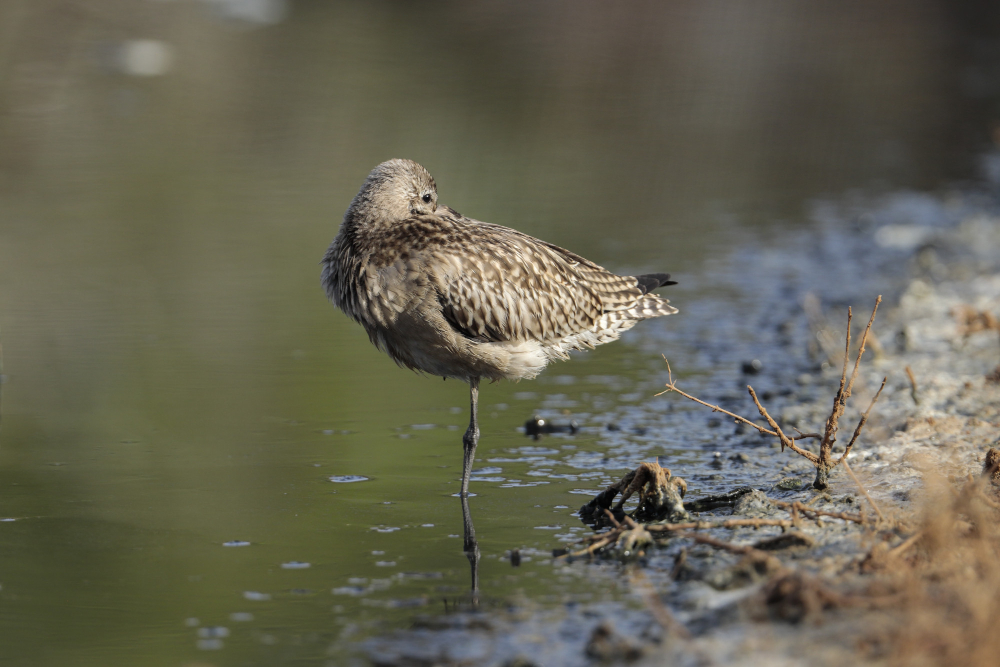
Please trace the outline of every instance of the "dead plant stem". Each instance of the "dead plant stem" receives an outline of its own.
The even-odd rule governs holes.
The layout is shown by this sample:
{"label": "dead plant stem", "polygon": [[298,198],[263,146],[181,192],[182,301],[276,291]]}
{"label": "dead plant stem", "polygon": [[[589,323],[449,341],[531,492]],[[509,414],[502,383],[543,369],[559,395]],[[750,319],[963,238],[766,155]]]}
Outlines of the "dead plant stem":
{"label": "dead plant stem", "polygon": [[884,521],[884,516],[875,502],[856,476],[846,460],[842,457],[841,462],[844,468],[855,483],[860,491],[869,502],[880,519]]}

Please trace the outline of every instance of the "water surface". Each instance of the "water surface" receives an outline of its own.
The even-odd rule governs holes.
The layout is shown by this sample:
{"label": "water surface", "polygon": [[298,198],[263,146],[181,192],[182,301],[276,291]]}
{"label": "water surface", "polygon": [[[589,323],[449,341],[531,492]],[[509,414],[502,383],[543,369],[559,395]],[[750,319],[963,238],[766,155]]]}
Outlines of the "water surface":
{"label": "water surface", "polygon": [[[904,4],[891,11],[867,6],[744,10],[703,2],[615,12],[603,6],[331,3],[9,2],[1,9],[0,100],[0,323],[4,374],[0,452],[0,519],[0,570],[0,661],[9,664],[274,664],[344,660],[353,641],[469,602],[470,565],[462,550],[462,517],[457,492],[468,387],[402,371],[373,348],[362,331],[326,303],[318,284],[318,262],[367,170],[390,156],[417,159],[436,176],[442,201],[471,216],[511,226],[571,248],[616,271],[670,270],[682,283],[672,297],[682,314],[643,325],[619,342],[550,368],[538,381],[483,387],[481,442],[471,505],[482,555],[480,604],[548,605],[618,597],[612,579],[552,573],[545,556],[584,530],[571,514],[593,491],[642,460],[660,455],[673,469],[702,470],[720,443],[690,411],[654,394],[663,384],[662,352],[684,378],[735,357],[698,345],[709,318],[746,313],[746,291],[726,290],[718,262],[737,246],[759,250],[808,223],[807,200],[849,188],[927,187],[970,175],[989,136],[996,67],[966,44],[993,44],[983,18],[945,3]],[[517,429],[534,414],[584,427],[575,435],[528,440]],[[692,493],[708,492],[736,478],[705,469],[690,476]],[[505,559],[513,547],[523,554],[519,570]]]}

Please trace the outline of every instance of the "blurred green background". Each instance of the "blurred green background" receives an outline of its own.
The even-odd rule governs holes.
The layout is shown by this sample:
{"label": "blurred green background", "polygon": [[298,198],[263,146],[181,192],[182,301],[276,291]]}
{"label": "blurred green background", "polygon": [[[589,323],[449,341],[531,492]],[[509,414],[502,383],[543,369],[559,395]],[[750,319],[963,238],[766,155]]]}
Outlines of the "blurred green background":
{"label": "blurred green background", "polygon": [[[977,2],[338,2],[315,0],[5,0],[0,6],[0,338],[3,348],[0,502],[0,524],[0,664],[266,664],[343,659],[351,639],[406,623],[406,604],[460,595],[468,583],[456,489],[468,388],[402,371],[372,348],[362,330],[328,305],[320,288],[318,263],[352,197],[372,166],[393,156],[418,160],[435,175],[442,201],[473,217],[514,227],[571,249],[615,270],[669,270],[682,281],[684,299],[698,298],[698,282],[733,230],[772,239],[804,221],[809,199],[853,189],[925,188],[976,176],[979,156],[992,145],[1000,95],[1000,9]],[[511,546],[559,547],[538,525],[574,526],[572,488],[595,488],[599,479],[511,489],[480,482],[472,506],[484,552],[483,591],[495,597],[591,594],[586,583],[539,582],[546,574],[527,565],[515,576],[499,558]],[[534,411],[588,394],[613,407],[630,387],[644,390],[655,356],[635,346],[635,335],[557,367],[537,382],[484,387],[483,457],[531,446],[515,429]],[[374,585],[366,596],[331,595],[331,589]],[[332,475],[364,475],[370,482],[333,485]],[[309,569],[283,569],[290,561],[309,561]]]}

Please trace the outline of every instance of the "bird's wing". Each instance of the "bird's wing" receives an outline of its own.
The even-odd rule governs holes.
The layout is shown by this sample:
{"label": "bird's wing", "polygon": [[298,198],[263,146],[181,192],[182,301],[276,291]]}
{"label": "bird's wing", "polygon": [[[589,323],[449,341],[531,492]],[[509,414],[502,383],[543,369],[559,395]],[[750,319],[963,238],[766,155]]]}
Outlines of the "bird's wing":
{"label": "bird's wing", "polygon": [[616,275],[571,252],[508,228],[463,218],[436,216],[418,216],[411,221],[426,230],[431,221],[446,228],[439,234],[422,234],[422,247],[418,252],[425,271],[436,288],[443,315],[454,328],[469,337],[486,341],[553,340],[590,330],[605,313],[633,308],[645,293],[634,277]]}

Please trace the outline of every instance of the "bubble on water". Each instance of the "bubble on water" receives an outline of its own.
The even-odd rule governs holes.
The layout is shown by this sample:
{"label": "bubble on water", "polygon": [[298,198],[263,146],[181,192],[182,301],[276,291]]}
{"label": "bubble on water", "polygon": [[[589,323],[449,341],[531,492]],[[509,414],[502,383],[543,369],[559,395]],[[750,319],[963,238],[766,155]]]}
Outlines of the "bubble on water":
{"label": "bubble on water", "polygon": [[197,627],[200,623],[200,619],[196,617],[190,617],[184,620],[184,624],[188,627]]}
{"label": "bubble on water", "polygon": [[219,638],[223,638],[228,637],[230,633],[228,628],[221,626],[200,627],[197,632],[197,636],[204,639]]}
{"label": "bubble on water", "polygon": [[364,595],[368,592],[367,589],[360,586],[347,586],[343,587],[336,587],[331,590],[333,595],[340,595],[359,596]]}
{"label": "bubble on water", "polygon": [[169,71],[173,62],[173,47],[169,44],[160,40],[146,39],[127,40],[119,46],[117,64],[122,71],[130,75],[146,77],[163,75]]}
{"label": "bubble on water", "polygon": [[339,483],[350,483],[368,481],[368,477],[357,475],[336,475],[328,478],[330,482]]}
{"label": "bubble on water", "polygon": [[248,612],[235,612],[231,613],[229,617],[231,621],[236,622],[249,622],[254,620],[253,614]]}
{"label": "bubble on water", "polygon": [[394,561],[378,561],[374,564],[379,567],[394,567],[396,566],[396,562]]}
{"label": "bubble on water", "polygon": [[435,526],[435,524],[429,523],[424,523],[426,524],[421,524],[421,527],[429,528]]}
{"label": "bubble on water", "polygon": [[306,569],[311,567],[311,564],[307,562],[291,561],[280,564],[282,569]]}
{"label": "bubble on water", "polygon": [[390,533],[395,532],[400,530],[400,527],[382,526],[373,526],[370,530],[381,533]]}
{"label": "bubble on water", "polygon": [[438,427],[436,424],[415,424],[410,426],[411,429],[416,430],[430,430]]}
{"label": "bubble on water", "polygon": [[199,639],[196,643],[196,647],[201,650],[221,650],[224,646],[224,642],[220,639]]}
{"label": "bubble on water", "polygon": [[227,542],[222,543],[222,546],[227,547],[244,547],[252,545],[249,541],[236,540],[232,540]]}
{"label": "bubble on water", "polygon": [[547,530],[560,530],[564,528],[563,526],[559,525],[546,525],[542,526],[535,526],[534,529]]}
{"label": "bubble on water", "polygon": [[244,599],[252,601],[266,601],[272,599],[270,594],[254,591],[245,591],[243,594]]}

